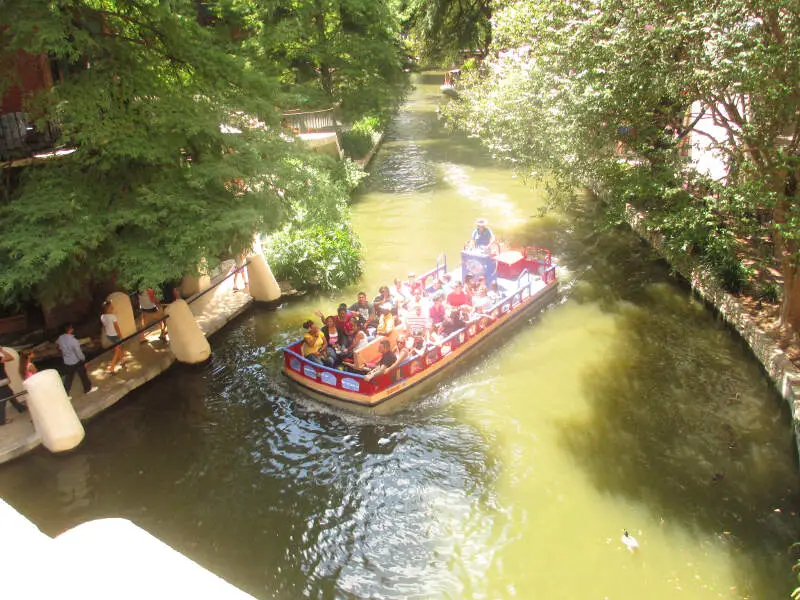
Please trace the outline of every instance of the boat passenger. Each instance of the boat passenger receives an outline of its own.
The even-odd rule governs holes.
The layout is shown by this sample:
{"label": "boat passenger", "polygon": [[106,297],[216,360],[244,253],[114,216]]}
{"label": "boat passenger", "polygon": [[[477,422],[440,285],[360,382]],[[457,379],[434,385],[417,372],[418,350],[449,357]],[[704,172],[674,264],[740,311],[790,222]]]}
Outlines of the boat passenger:
{"label": "boat passenger", "polygon": [[408,313],[404,321],[406,330],[411,337],[425,339],[430,328],[430,323],[429,319],[423,311],[423,306],[420,304],[416,304]]}
{"label": "boat passenger", "polygon": [[394,352],[391,351],[391,345],[389,340],[381,340],[379,344],[379,349],[382,355],[376,367],[365,375],[365,380],[369,381],[375,377],[387,371],[397,362],[397,358]]}
{"label": "boat passenger", "polygon": [[454,291],[447,296],[447,304],[454,308],[458,307],[464,304],[471,304],[471,299],[469,295],[464,292],[463,285],[461,282],[457,281],[454,285]]}
{"label": "boat passenger", "polygon": [[433,304],[429,310],[429,316],[434,327],[438,326],[445,320],[446,314],[446,310],[444,302],[444,295],[440,293],[433,296]]}
{"label": "boat passenger", "polygon": [[328,355],[327,348],[327,342],[324,335],[313,320],[307,320],[303,326],[307,331],[305,335],[301,349],[303,357],[312,362],[331,367],[333,366],[333,359]]}
{"label": "boat passenger", "polygon": [[406,285],[410,291],[413,296],[418,288],[421,292],[423,290],[423,286],[422,282],[417,280],[414,272],[410,272],[408,275],[408,279]]}
{"label": "boat passenger", "polygon": [[481,218],[475,222],[475,228],[472,234],[470,244],[471,247],[482,251],[488,251],[488,249],[495,241],[495,237],[492,231],[488,226],[488,220]]}
{"label": "boat passenger", "polygon": [[487,292],[487,297],[490,299],[492,307],[504,297],[500,289],[497,281],[493,281]]}
{"label": "boat passenger", "polygon": [[345,357],[352,357],[355,352],[365,347],[370,341],[366,333],[365,328],[366,325],[364,321],[358,318],[354,321],[356,329],[354,334],[351,339],[350,345],[346,348],[344,353]]}
{"label": "boat passenger", "polygon": [[394,278],[394,286],[391,291],[391,292],[395,299],[398,310],[405,308],[413,297],[411,291],[399,278]]}
{"label": "boat passenger", "polygon": [[392,312],[392,308],[390,304],[386,303],[380,305],[378,309],[379,311],[379,319],[376,334],[383,336],[388,335],[393,331],[395,324],[394,316]]}
{"label": "boat passenger", "polygon": [[478,288],[472,297],[472,305],[474,309],[478,312],[483,312],[491,306],[492,306],[492,302],[488,295],[485,286],[483,286]]}
{"label": "boat passenger", "polygon": [[381,286],[379,289],[379,294],[373,299],[373,303],[376,311],[376,315],[378,315],[378,310],[379,305],[386,304],[391,304],[391,310],[395,315],[397,311],[397,304],[395,298],[391,294],[388,286]]}
{"label": "boat passenger", "polygon": [[341,340],[347,339],[341,335],[337,326],[335,317],[329,315],[325,319],[325,324],[321,330],[326,339],[329,356],[333,359],[333,364],[338,364],[343,357],[343,348]]}
{"label": "boat passenger", "polygon": [[442,284],[442,292],[444,293],[445,297],[450,294],[453,290],[452,276],[446,272],[441,278]]}
{"label": "boat passenger", "polygon": [[363,321],[366,326],[375,326],[377,322],[374,305],[368,302],[366,294],[363,291],[358,293],[357,301],[348,308],[350,312],[359,316]]}
{"label": "boat passenger", "polygon": [[442,324],[441,329],[441,336],[446,337],[463,328],[465,324],[458,309],[452,309]]}

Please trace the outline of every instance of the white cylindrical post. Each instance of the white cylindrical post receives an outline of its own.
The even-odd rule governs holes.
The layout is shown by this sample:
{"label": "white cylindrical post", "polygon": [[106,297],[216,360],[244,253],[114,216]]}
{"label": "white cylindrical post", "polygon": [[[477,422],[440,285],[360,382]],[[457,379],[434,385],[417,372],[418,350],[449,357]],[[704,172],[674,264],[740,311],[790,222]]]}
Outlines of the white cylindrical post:
{"label": "white cylindrical post", "polygon": [[281,291],[279,286],[268,265],[262,255],[258,254],[253,254],[248,257],[249,263],[247,267],[247,271],[249,284],[249,293],[255,300],[268,302],[279,299],[281,295]]}
{"label": "white cylindrical post", "polygon": [[83,439],[85,435],[84,429],[70,401],[58,371],[51,369],[38,372],[23,382],[23,386],[27,393],[27,402],[30,414],[36,430],[46,448],[53,452],[62,452],[76,447]]}
{"label": "white cylindrical post", "polygon": [[3,347],[3,349],[13,357],[13,360],[5,363],[5,367],[6,373],[10,381],[9,385],[11,389],[15,394],[23,391],[22,378],[19,371],[20,356],[15,349],[8,347]]}
{"label": "white cylindrical post", "polygon": [[208,341],[196,321],[187,303],[183,300],[177,300],[166,306],[167,324],[170,348],[178,361],[184,363],[194,364],[203,362],[210,357],[211,351]]}
{"label": "white cylindrical post", "polygon": [[[112,312],[117,318],[121,333],[123,338],[127,337],[133,334],[137,329],[134,317],[133,309],[129,295],[122,292],[114,292],[106,299],[112,303]],[[108,348],[112,345],[108,339],[103,328],[101,328],[101,344],[103,348]]]}

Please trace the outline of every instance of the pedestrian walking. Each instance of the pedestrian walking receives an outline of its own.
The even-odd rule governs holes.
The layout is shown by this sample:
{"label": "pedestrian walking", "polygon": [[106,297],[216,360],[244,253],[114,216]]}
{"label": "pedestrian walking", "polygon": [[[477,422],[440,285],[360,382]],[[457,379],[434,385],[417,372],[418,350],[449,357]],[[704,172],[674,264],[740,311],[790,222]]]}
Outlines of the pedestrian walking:
{"label": "pedestrian walking", "polygon": [[[138,293],[138,298],[140,313],[140,333],[139,340],[143,343],[147,341],[145,334],[147,328],[153,321],[161,317],[161,311],[153,289],[148,287],[146,291]],[[160,319],[159,323],[162,340],[166,335],[166,326],[164,321]]]}
{"label": "pedestrian walking", "polygon": [[100,318],[106,336],[113,345],[113,353],[111,361],[106,370],[107,373],[114,374],[116,365],[118,361],[121,367],[125,367],[125,361],[123,353],[120,343],[122,336],[117,317],[113,312],[113,305],[110,300],[106,300],[103,305],[103,313]]}
{"label": "pedestrian walking", "polygon": [[63,382],[68,395],[76,372],[82,382],[84,393],[89,393],[97,390],[97,386],[93,386],[85,368],[85,356],[76,337],[74,335],[74,329],[72,324],[66,324],[63,329],[63,333],[57,338],[56,343],[61,352],[64,364]]}
{"label": "pedestrian walking", "polygon": [[7,375],[5,363],[13,361],[14,357],[8,352],[4,348],[0,348],[0,426],[6,425],[6,404],[9,399],[19,413],[27,412],[27,407],[14,397],[14,393],[9,386],[10,380]]}

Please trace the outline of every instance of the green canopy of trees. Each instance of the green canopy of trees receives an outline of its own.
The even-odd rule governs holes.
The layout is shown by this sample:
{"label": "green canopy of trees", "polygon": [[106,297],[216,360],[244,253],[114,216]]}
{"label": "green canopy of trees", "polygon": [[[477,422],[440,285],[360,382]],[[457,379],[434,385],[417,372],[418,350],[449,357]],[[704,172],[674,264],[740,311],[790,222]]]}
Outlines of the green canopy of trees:
{"label": "green canopy of trees", "polygon": [[[648,210],[655,225],[666,233],[675,250],[693,253],[710,264],[734,290],[742,287],[749,273],[740,259],[738,239],[751,238],[764,255],[753,271],[763,272],[774,263],[783,272],[784,319],[800,332],[800,294],[797,290],[800,222],[796,197],[800,135],[800,28],[796,1],[727,0],[711,3],[601,0],[589,3],[565,3],[547,0],[525,0],[506,4],[493,15],[495,52],[463,92],[463,102],[450,105],[450,118],[483,137],[496,154],[516,163],[523,172],[548,173],[562,184],[555,189],[568,192],[580,184],[603,189],[620,210],[626,201]],[[687,157],[687,140],[704,135],[696,130],[698,113],[689,109],[697,101],[706,115],[712,115],[725,134],[714,146],[726,160],[730,173],[725,181],[711,181],[695,171]]]}
{"label": "green canopy of trees", "polygon": [[[77,149],[69,155],[40,161],[21,170],[20,182],[0,206],[0,305],[32,298],[50,301],[69,298],[95,281],[114,281],[124,289],[139,289],[195,270],[202,259],[211,261],[249,245],[254,233],[338,223],[338,228],[348,230],[347,201],[350,188],[345,168],[330,158],[308,153],[281,128],[281,113],[321,90],[319,105],[348,104],[356,114],[390,109],[401,86],[400,53],[393,36],[397,24],[384,2],[242,2],[201,3],[188,0],[3,0],[0,54],[8,56],[19,50],[35,55],[44,53],[66,74],[52,87],[32,94],[25,109],[34,118],[59,124],[62,144]],[[0,86],[14,83],[7,72]]]}

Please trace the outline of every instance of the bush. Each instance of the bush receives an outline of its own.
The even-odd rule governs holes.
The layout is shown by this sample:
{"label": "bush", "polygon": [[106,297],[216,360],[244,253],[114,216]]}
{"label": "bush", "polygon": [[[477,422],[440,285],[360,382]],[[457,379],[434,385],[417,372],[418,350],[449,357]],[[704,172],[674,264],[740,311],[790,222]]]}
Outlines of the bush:
{"label": "bush", "polygon": [[379,131],[381,126],[379,118],[374,116],[365,116],[354,123],[350,130],[346,131],[341,134],[341,143],[343,151],[349,156],[353,158],[363,158],[369,152],[373,145],[373,135]]}
{"label": "bush", "polygon": [[277,280],[288,280],[296,289],[306,289],[316,287],[326,290],[340,289],[355,281],[362,274],[361,245],[356,235],[347,228],[343,227],[331,230],[322,226],[313,226],[308,228],[285,230],[270,236],[265,245],[265,256]]}

